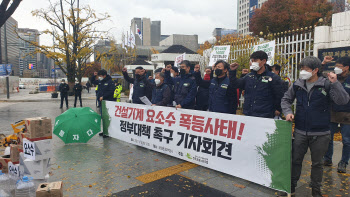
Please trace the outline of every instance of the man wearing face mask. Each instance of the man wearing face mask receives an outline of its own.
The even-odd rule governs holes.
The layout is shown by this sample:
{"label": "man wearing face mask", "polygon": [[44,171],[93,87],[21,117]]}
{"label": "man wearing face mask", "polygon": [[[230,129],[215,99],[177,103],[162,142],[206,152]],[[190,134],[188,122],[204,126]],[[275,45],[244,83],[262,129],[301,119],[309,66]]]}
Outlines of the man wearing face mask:
{"label": "man wearing face mask", "polygon": [[194,77],[190,72],[191,65],[189,61],[185,60],[180,63],[180,76],[178,77],[172,78],[169,70],[165,69],[164,69],[166,81],[170,81],[170,84],[174,84],[174,100],[176,104],[176,108],[194,109],[196,93],[197,93],[197,87],[196,82]]}
{"label": "man wearing face mask", "polygon": [[204,81],[202,86],[201,84],[202,82],[201,74],[199,69],[199,67],[197,71],[195,66],[195,72],[192,74],[195,76],[197,85],[198,86],[196,98],[196,104],[195,109],[197,110],[206,111],[208,110],[209,92],[209,85],[204,85],[207,81],[209,83],[213,76],[211,67],[208,67],[205,69],[203,81]]}
{"label": "man wearing face mask", "polygon": [[[237,87],[245,91],[244,96],[243,114],[247,116],[251,116],[269,118],[274,118],[276,110],[281,113],[281,106],[280,106],[282,95],[282,83],[280,77],[273,73],[269,71],[266,66],[266,63],[268,59],[268,55],[263,51],[255,51],[250,57],[252,63],[251,67],[252,71],[244,76],[244,77],[237,80]],[[236,69],[237,67],[233,68]],[[244,71],[247,72],[247,70]]]}
{"label": "man wearing face mask", "polygon": [[164,83],[165,76],[164,73],[160,72],[156,72],[158,73],[155,73],[155,81],[156,87],[153,89],[152,94],[152,101],[151,101],[153,106],[166,106],[170,103],[171,97],[171,91],[168,85]]}
{"label": "man wearing face mask", "polygon": [[[238,66],[238,64],[234,64],[230,65],[223,60],[220,60],[215,63],[214,67],[216,68],[214,72],[216,77],[209,81],[201,80],[201,78],[196,75],[196,79],[202,88],[203,87],[209,88],[209,98],[208,103],[209,111],[219,113],[236,114],[237,106],[237,93],[235,85],[236,80],[236,69]],[[228,72],[230,72],[229,75],[230,77],[227,76]]]}
{"label": "man wearing face mask", "polygon": [[[292,146],[292,178],[291,182],[293,194],[294,192],[301,173],[304,156],[310,147],[312,164],[311,173],[311,181],[312,195],[314,196],[321,197],[321,187],[323,172],[323,157],[326,153],[331,136],[330,135],[330,129],[329,125],[331,120],[330,105],[333,102],[338,105],[346,105],[349,101],[349,95],[344,89],[337,79],[337,75],[333,73],[328,73],[328,79],[324,78],[319,71],[321,67],[321,62],[318,58],[309,56],[303,59],[300,63],[301,72],[300,73],[299,78],[288,90],[282,99],[281,105],[287,121],[293,121],[295,118],[295,125],[294,138]],[[295,117],[293,114],[292,106],[295,99],[297,100]]]}
{"label": "man wearing face mask", "polygon": [[[115,87],[114,82],[111,77],[112,76],[108,75],[106,70],[103,69],[94,74],[95,76],[91,78],[91,82],[96,85],[98,85],[97,94],[98,101],[101,103],[102,100],[113,101],[114,101],[114,98],[113,98]],[[96,76],[98,76],[98,80],[96,80]]]}
{"label": "man wearing face mask", "polygon": [[78,82],[80,81],[76,81],[74,86],[73,88],[75,97],[74,106],[75,107],[76,107],[77,99],[78,97],[80,102],[80,107],[82,107],[82,98],[81,100],[82,85]]}
{"label": "man wearing face mask", "polygon": [[[342,138],[343,147],[341,160],[338,164],[337,172],[342,173],[346,173],[346,167],[348,164],[350,156],[350,102],[345,105],[338,105],[332,101],[331,120],[330,126],[331,134],[331,138],[326,155],[324,157],[324,166],[332,166],[333,146],[333,141],[334,133],[338,131],[338,126],[340,123],[340,127]],[[350,74],[349,70],[350,64],[350,57],[340,57],[336,62],[334,71],[337,76],[339,82],[340,82],[347,93],[350,94]]]}
{"label": "man wearing face mask", "polygon": [[68,97],[69,85],[65,83],[65,79],[62,79],[61,83],[59,87],[60,94],[61,96],[61,100],[60,109],[64,108],[63,107],[63,103],[65,98],[66,104],[66,108],[69,108],[68,103]]}
{"label": "man wearing face mask", "polygon": [[130,78],[127,72],[127,68],[123,68],[122,72],[123,72],[124,79],[128,82],[133,84],[133,89],[132,102],[136,104],[144,104],[140,99],[140,97],[146,96],[151,102],[152,95],[152,91],[153,87],[151,83],[146,76],[146,71],[142,68],[144,67],[137,67],[135,70],[135,78]]}
{"label": "man wearing face mask", "polygon": [[[90,79],[92,84],[98,85],[97,94],[98,102],[99,102],[101,118],[102,118],[102,102],[103,100],[108,101],[115,101],[113,97],[114,97],[115,84],[110,75],[108,75],[106,70],[102,69],[103,70],[100,70],[96,73],[94,73],[94,76]],[[108,138],[108,129],[104,127],[103,132],[99,133],[99,136],[103,136],[103,138]],[[96,76],[98,76],[98,80],[96,80]]]}

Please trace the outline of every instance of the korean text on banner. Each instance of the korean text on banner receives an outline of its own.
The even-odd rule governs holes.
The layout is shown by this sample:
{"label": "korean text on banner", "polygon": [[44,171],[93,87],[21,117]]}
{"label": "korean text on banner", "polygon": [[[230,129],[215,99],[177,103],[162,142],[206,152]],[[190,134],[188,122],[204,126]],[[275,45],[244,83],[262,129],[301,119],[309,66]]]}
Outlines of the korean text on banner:
{"label": "korean text on banner", "polygon": [[151,106],[103,101],[103,111],[108,112],[103,114],[104,126],[108,127],[109,136],[136,145],[140,146],[191,162],[234,176],[238,177],[278,190],[290,193],[291,167],[291,132],[292,128],[290,123],[286,121],[217,113],[210,112],[204,113],[199,111],[156,106]]}
{"label": "korean text on banner", "polygon": [[175,60],[174,65],[175,67],[179,67],[181,62],[184,60],[186,60],[185,56],[186,58],[186,53],[182,54],[176,57]]}
{"label": "korean text on banner", "polygon": [[268,63],[271,67],[274,63],[275,53],[275,40],[273,40],[273,41],[257,45],[253,46],[252,50],[253,52],[258,51],[263,51],[267,53],[268,57],[267,65]]}
{"label": "korean text on banner", "polygon": [[223,60],[228,61],[229,56],[230,52],[230,45],[226,45],[222,46],[214,46],[210,56],[210,61],[208,66],[212,66],[219,60]]}

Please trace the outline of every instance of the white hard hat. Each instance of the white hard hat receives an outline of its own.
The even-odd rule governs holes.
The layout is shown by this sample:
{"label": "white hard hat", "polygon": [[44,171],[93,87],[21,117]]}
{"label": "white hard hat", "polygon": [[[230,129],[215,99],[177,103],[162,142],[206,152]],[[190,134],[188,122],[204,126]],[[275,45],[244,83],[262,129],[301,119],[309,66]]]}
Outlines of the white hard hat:
{"label": "white hard hat", "polygon": [[10,147],[6,147],[5,149],[4,156],[10,155]]}

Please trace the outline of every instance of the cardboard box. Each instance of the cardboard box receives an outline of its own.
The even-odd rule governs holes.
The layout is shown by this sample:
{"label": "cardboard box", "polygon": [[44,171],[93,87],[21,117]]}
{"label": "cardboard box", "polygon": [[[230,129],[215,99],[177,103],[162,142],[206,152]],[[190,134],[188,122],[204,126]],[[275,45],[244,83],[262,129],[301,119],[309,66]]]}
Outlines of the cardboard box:
{"label": "cardboard box", "polygon": [[38,161],[34,161],[29,159],[25,159],[23,162],[23,166],[21,163],[20,168],[20,173],[26,176],[33,177],[33,179],[44,179],[46,175],[47,175],[49,171],[50,161],[49,159],[46,159]]}
{"label": "cardboard box", "polygon": [[36,192],[36,197],[63,197],[63,185],[62,181],[58,181],[60,182],[44,183],[40,184],[37,189]]}
{"label": "cardboard box", "polygon": [[53,154],[52,151],[52,140],[50,139],[42,140],[33,142],[25,139],[23,143],[23,149],[24,157],[37,161],[40,160],[47,159],[51,158]]}
{"label": "cardboard box", "polygon": [[3,173],[8,173],[8,163],[11,161],[10,158],[8,158],[0,157],[0,171],[1,169]]}
{"label": "cardboard box", "polygon": [[15,145],[11,144],[10,147],[10,158],[13,164],[18,164],[19,162],[19,156],[20,158],[19,154],[20,154],[19,148],[22,146],[18,145]]}
{"label": "cardboard box", "polygon": [[51,119],[47,117],[37,117],[35,118],[29,118],[25,119],[27,133],[26,134],[27,138],[31,141],[36,141],[46,139],[52,139],[52,128]]}
{"label": "cardboard box", "polygon": [[[26,137],[27,139],[26,133],[20,133],[22,132],[16,134],[17,136],[17,144],[19,145],[23,145],[23,141]],[[24,150],[20,151],[23,152],[23,151]]]}

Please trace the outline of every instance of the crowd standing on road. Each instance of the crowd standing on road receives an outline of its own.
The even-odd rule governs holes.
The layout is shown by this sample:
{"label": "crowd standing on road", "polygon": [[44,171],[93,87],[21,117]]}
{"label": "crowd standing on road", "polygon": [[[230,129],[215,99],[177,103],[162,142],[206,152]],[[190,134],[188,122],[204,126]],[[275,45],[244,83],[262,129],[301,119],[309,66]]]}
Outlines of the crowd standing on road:
{"label": "crowd standing on road", "polygon": [[[283,113],[286,120],[295,122],[295,129],[293,133],[292,154],[292,176],[291,183],[293,196],[301,173],[303,158],[309,148],[312,160],[311,181],[312,195],[321,197],[321,187],[324,165],[328,166],[332,165],[333,143],[333,137],[339,126],[343,137],[343,147],[342,158],[338,165],[338,173],[345,173],[350,155],[350,104],[349,100],[350,88],[350,57],[340,58],[336,63],[335,71],[323,76],[322,69],[326,63],[332,61],[332,57],[325,57],[322,63],[317,57],[305,57],[300,63],[300,78],[293,83],[287,78],[280,78],[281,66],[275,65],[271,66],[267,64],[268,56],[264,51],[257,51],[250,55],[250,71],[243,68],[241,77],[237,79],[236,70],[240,66],[236,63],[230,64],[222,60],[217,61],[213,66],[205,69],[203,79],[199,64],[195,65],[192,71],[190,61],[185,60],[180,63],[180,73],[173,65],[167,65],[163,70],[156,70],[154,80],[145,76],[146,71],[141,67],[136,68],[136,79],[130,78],[124,67],[123,74],[126,81],[134,84],[133,103],[143,104],[139,97],[147,96],[154,106],[172,106],[178,108],[192,109],[222,113],[235,114],[239,103],[239,98],[244,95],[243,114],[249,116],[268,118],[281,118]],[[295,115],[291,107],[296,99]],[[152,95],[147,94],[152,91]]]}

